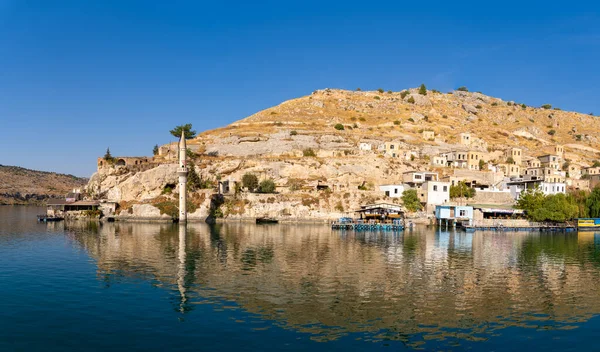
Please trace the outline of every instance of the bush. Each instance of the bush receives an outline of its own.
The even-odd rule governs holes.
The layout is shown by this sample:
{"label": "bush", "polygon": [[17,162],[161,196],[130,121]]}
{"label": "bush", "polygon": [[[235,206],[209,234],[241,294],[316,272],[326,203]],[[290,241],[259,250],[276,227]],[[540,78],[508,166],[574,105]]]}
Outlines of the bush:
{"label": "bush", "polygon": [[425,84],[422,84],[419,89],[419,92],[418,93],[422,95],[427,95],[427,90]]}
{"label": "bush", "polygon": [[364,122],[367,120],[363,117],[361,117],[360,116],[359,121]]}
{"label": "bush", "polygon": [[551,109],[552,107],[553,106],[549,104],[545,104],[540,107],[543,109]]}
{"label": "bush", "polygon": [[525,104],[521,104],[522,109],[526,109],[527,106]]}
{"label": "bush", "polygon": [[380,88],[376,90],[380,93],[384,93],[384,89]]}
{"label": "bush", "polygon": [[379,96],[375,96],[374,99],[376,100],[380,100],[381,98]]}
{"label": "bush", "polygon": [[251,191],[254,191],[258,186],[258,179],[256,175],[249,173],[247,173],[243,175],[242,180],[242,185],[246,188]]}
{"label": "bush", "polygon": [[413,118],[410,118],[407,120],[414,123],[415,122]]}
{"label": "bush", "polygon": [[482,109],[482,106],[480,105],[476,105],[477,110],[478,109]]}
{"label": "bush", "polygon": [[308,157],[316,157],[316,154],[312,148],[308,148],[303,150],[303,156]]}
{"label": "bush", "polygon": [[337,124],[333,127],[337,130],[344,130],[344,126],[341,124],[339,123]]}
{"label": "bush", "polygon": [[406,101],[409,103],[414,104],[415,102],[414,96],[413,98],[412,96]]}
{"label": "bush", "polygon": [[361,88],[356,88],[356,91],[361,91]]}
{"label": "bush", "polygon": [[448,117],[448,116],[444,114],[443,116],[442,114],[442,118],[447,119]]}
{"label": "bush", "polygon": [[336,204],[335,209],[336,211],[340,212],[344,212],[344,208],[342,202],[340,201]]}
{"label": "bush", "polygon": [[393,123],[395,124],[393,125],[400,125],[401,123],[401,121],[397,120],[396,119]]}
{"label": "bush", "polygon": [[269,179],[262,181],[259,186],[259,193],[274,193],[276,188],[274,181],[272,179]]}
{"label": "bush", "polygon": [[450,187],[450,197],[451,199],[460,198],[474,198],[476,193],[476,190],[467,186],[464,182],[460,182],[456,185],[454,185]]}
{"label": "bush", "polygon": [[290,130],[290,136],[296,136],[298,134],[296,130],[292,130],[291,132]]}
{"label": "bush", "polygon": [[493,106],[497,106],[499,104],[497,102],[493,102],[491,105]]}
{"label": "bush", "polygon": [[468,88],[464,86],[462,86],[456,89],[458,91],[469,92]]}
{"label": "bush", "polygon": [[390,90],[387,91],[388,94],[392,94],[392,91]]}
{"label": "bush", "polygon": [[409,91],[407,90],[405,90],[401,92],[400,95],[403,100],[409,93]]}
{"label": "bush", "polygon": [[401,198],[403,202],[404,206],[408,211],[413,212],[418,211],[422,209],[422,206],[418,198],[417,191],[414,189],[409,189],[404,191]]}
{"label": "bush", "polygon": [[552,129],[547,132],[547,133],[552,136],[555,135],[556,131],[553,129]]}

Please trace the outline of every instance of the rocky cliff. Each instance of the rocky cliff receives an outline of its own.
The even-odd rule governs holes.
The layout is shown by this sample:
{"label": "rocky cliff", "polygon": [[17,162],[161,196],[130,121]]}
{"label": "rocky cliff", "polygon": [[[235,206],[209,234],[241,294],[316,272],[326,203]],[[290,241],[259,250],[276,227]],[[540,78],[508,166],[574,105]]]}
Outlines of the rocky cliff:
{"label": "rocky cliff", "polygon": [[84,178],[80,178],[70,175],[61,174],[50,172],[37,171],[14,166],[6,166],[0,165],[0,205],[5,204],[33,204],[38,205],[43,204],[48,198],[62,198],[70,191],[75,188],[83,188],[86,184],[88,180]]}
{"label": "rocky cliff", "polygon": [[[512,147],[522,148],[524,155],[532,157],[551,152],[557,143],[565,146],[565,160],[585,166],[590,165],[600,154],[598,136],[600,125],[596,116],[564,111],[547,105],[537,108],[476,93],[457,91],[446,93],[431,91],[421,94],[415,89],[393,92],[325,89],[316,91],[310,95],[285,102],[219,129],[204,132],[188,142],[201,183],[201,189],[192,191],[191,217],[200,219],[212,216],[233,219],[273,216],[283,219],[332,219],[356,209],[359,205],[385,199],[377,189],[377,185],[401,183],[403,172],[410,170],[432,170],[431,158],[441,152],[459,148],[474,149],[487,153],[487,162],[501,162],[503,151]],[[169,217],[173,210],[178,190],[175,169],[176,149],[174,145],[163,145],[154,159],[156,167],[144,170],[113,167],[103,168],[91,178],[88,188],[90,195],[119,201],[121,216],[138,217]],[[273,179],[276,185],[276,194],[256,194],[240,188],[223,197],[215,197],[218,181],[240,181],[245,173],[252,173],[262,179]],[[374,149],[386,142],[394,142],[400,153],[395,157],[385,156]],[[462,145],[458,135],[463,132],[471,133],[474,142],[468,147]],[[360,150],[359,145],[364,142],[374,150]],[[452,170],[439,168],[440,174],[447,174]],[[388,197],[387,202],[399,202]]]}

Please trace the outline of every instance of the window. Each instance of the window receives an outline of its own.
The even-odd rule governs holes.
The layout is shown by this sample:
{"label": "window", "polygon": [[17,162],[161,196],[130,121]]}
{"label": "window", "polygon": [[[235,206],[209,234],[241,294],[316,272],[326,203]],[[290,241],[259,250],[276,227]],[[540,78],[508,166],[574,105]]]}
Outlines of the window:
{"label": "window", "polygon": [[438,188],[437,185],[434,185],[433,187],[433,191],[437,191]]}
{"label": "window", "polygon": [[422,179],[422,176],[418,174],[416,174],[415,173],[414,178],[419,180]]}
{"label": "window", "polygon": [[398,190],[396,187],[394,190],[395,195],[396,194],[398,194]]}
{"label": "window", "polygon": [[443,186],[443,192],[447,192],[448,188],[447,190],[447,186]]}
{"label": "window", "polygon": [[459,216],[464,217],[466,216],[466,210],[459,210]]}
{"label": "window", "polygon": [[389,197],[390,196],[390,192],[389,191],[385,191],[385,195]]}
{"label": "window", "polygon": [[394,149],[394,145],[390,145],[390,149]]}

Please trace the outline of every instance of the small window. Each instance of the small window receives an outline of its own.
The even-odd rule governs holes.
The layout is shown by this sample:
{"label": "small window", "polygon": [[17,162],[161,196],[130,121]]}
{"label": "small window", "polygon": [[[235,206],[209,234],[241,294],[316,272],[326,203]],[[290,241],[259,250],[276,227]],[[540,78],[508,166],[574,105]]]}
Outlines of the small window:
{"label": "small window", "polygon": [[394,149],[394,145],[390,145],[390,149]]}
{"label": "small window", "polygon": [[446,192],[447,192],[447,186],[443,186],[443,191]]}
{"label": "small window", "polygon": [[385,191],[385,194],[386,196],[390,196],[390,192],[389,191]]}
{"label": "small window", "polygon": [[437,189],[437,185],[434,185],[433,187],[433,191],[437,191],[438,187]]}
{"label": "small window", "polygon": [[398,190],[396,187],[394,190],[395,195],[396,194],[398,194]]}
{"label": "small window", "polygon": [[459,212],[459,216],[463,217],[466,216],[466,210],[460,210]]}

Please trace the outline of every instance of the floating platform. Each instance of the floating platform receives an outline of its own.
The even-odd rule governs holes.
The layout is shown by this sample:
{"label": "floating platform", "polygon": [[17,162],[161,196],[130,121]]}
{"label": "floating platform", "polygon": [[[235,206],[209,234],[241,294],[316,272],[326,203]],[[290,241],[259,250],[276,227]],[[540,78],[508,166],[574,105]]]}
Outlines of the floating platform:
{"label": "floating platform", "polygon": [[65,219],[61,217],[55,217],[44,215],[39,215],[38,214],[37,219],[39,222],[48,222],[61,221]]}
{"label": "floating platform", "polygon": [[264,217],[260,218],[256,218],[256,224],[277,224],[278,222],[278,220],[273,218],[269,218]]}
{"label": "floating platform", "polygon": [[493,226],[470,226],[468,225],[463,227],[466,232],[485,231],[510,232],[522,231],[523,232],[575,232],[578,230],[573,226],[544,226],[522,227],[515,227]]}
{"label": "floating platform", "polygon": [[396,224],[376,223],[372,224],[366,223],[351,223],[334,222],[332,225],[332,229],[337,230],[363,231],[404,231],[404,225],[400,224]]}

